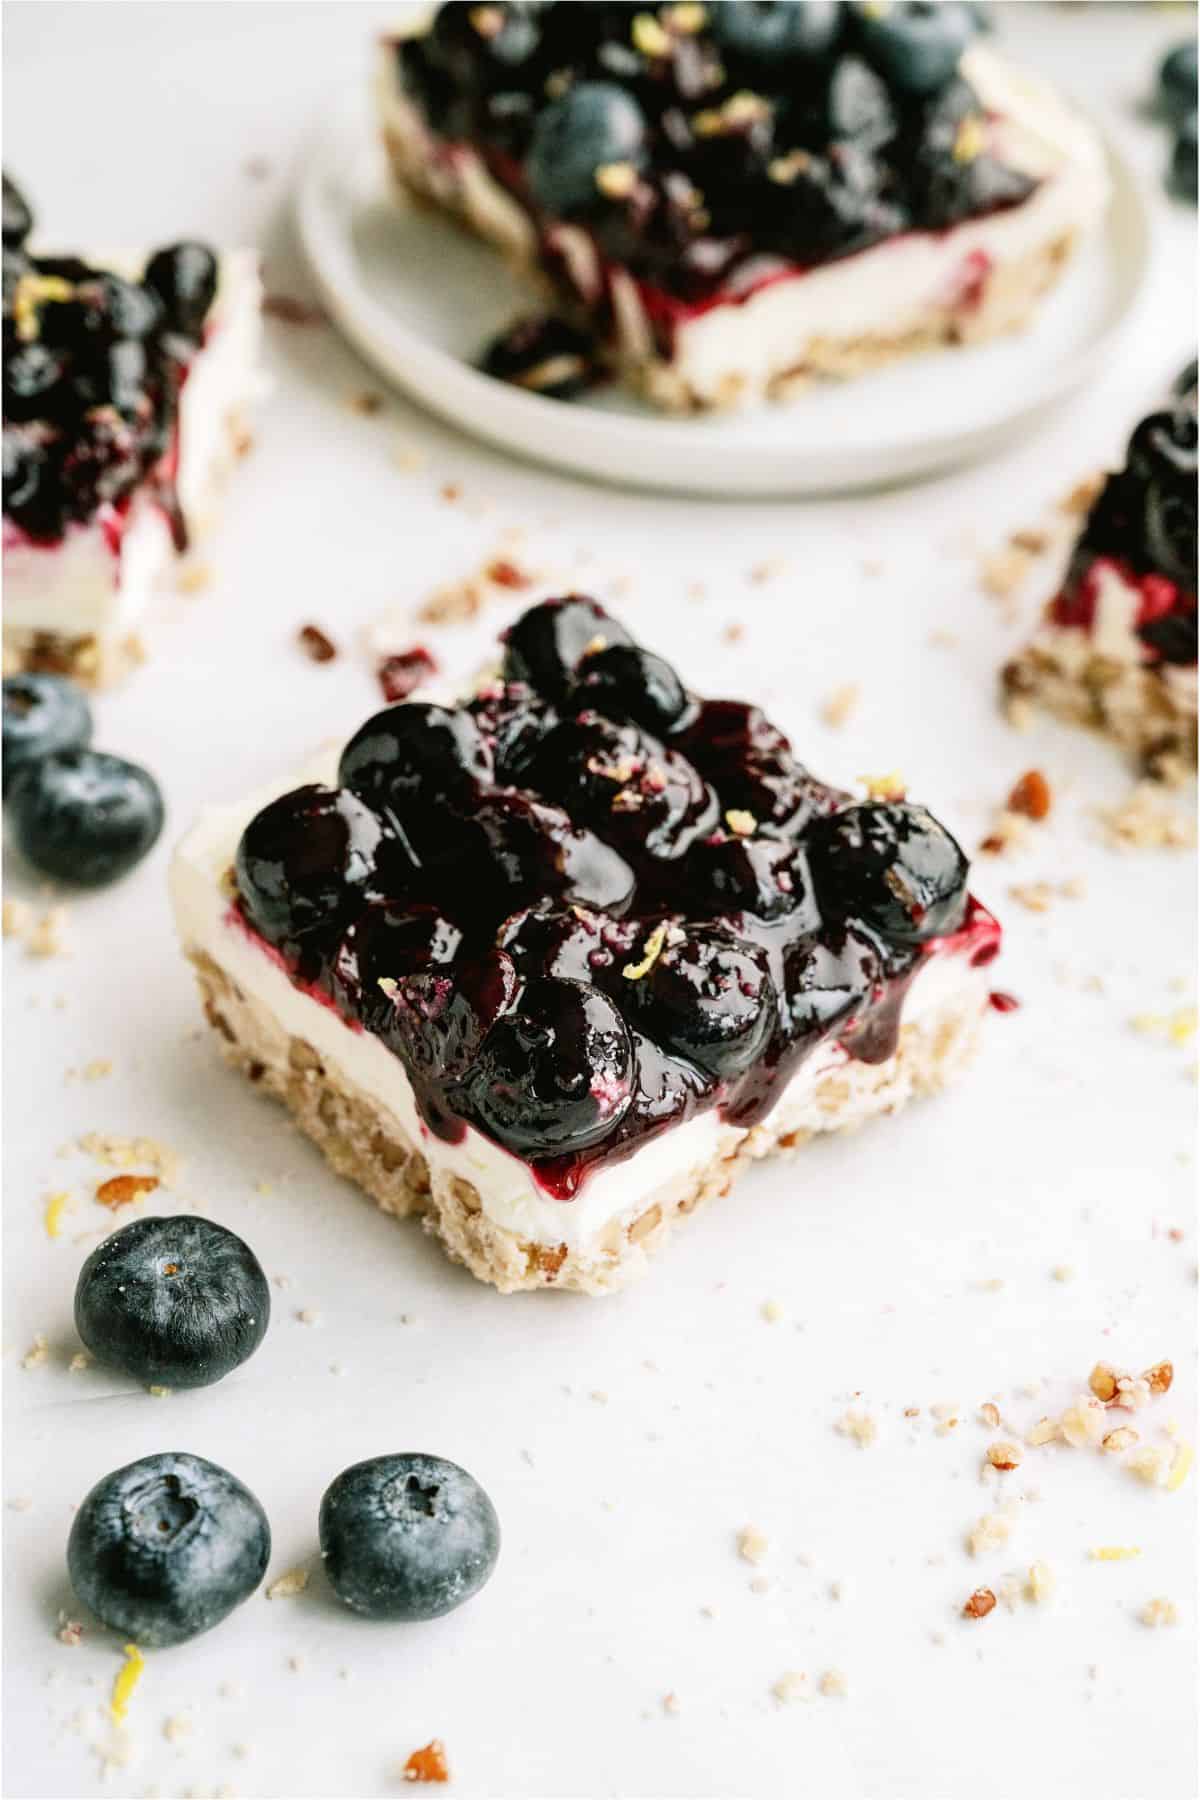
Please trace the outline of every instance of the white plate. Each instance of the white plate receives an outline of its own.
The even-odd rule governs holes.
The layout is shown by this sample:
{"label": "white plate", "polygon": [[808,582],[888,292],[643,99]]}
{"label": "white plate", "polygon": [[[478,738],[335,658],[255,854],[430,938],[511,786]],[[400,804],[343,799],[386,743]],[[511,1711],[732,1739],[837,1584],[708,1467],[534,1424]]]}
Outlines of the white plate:
{"label": "white plate", "polygon": [[1104,229],[1081,251],[1028,333],[977,348],[955,349],[914,358],[846,385],[815,386],[794,403],[735,415],[666,418],[616,390],[567,404],[529,394],[485,376],[471,365],[488,338],[532,305],[529,292],[493,250],[437,215],[396,204],[363,97],[355,94],[328,120],[302,168],[296,199],[300,236],[326,305],[344,332],[383,374],[431,410],[498,446],[576,473],[645,488],[726,496],[808,494],[863,488],[913,478],[994,452],[1081,385],[1114,354],[1114,338],[1131,323],[1150,263],[1151,212],[1139,180],[1112,139],[1105,138],[1113,196]]}

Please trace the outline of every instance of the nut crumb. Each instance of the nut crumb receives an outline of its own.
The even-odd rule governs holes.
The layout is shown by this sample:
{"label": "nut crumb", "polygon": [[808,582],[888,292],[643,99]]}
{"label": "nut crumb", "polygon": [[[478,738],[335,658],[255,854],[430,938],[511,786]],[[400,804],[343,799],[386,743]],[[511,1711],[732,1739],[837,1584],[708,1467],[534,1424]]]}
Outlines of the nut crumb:
{"label": "nut crumb", "polygon": [[297,1565],[270,1583],[266,1589],[266,1599],[271,1600],[279,1598],[289,1598],[301,1593],[307,1588],[309,1580],[309,1569],[303,1565]]}
{"label": "nut crumb", "polygon": [[190,1737],[193,1732],[193,1724],[190,1718],[185,1715],[174,1715],[165,1719],[162,1728],[162,1735],[169,1743],[175,1743]]}
{"label": "nut crumb", "polygon": [[736,1541],[738,1553],[743,1560],[756,1565],[762,1561],[768,1549],[768,1540],[756,1526],[746,1526],[738,1533]]}
{"label": "nut crumb", "polygon": [[852,1437],[860,1447],[866,1447],[875,1442],[878,1435],[877,1423],[871,1415],[859,1409],[848,1409],[841,1419],[836,1422],[834,1428],[840,1435]]}
{"label": "nut crumb", "polygon": [[84,1626],[80,1621],[68,1618],[63,1618],[56,1635],[59,1641],[70,1648],[78,1647],[84,1635]]}
{"label": "nut crumb", "polygon": [[845,1697],[848,1692],[848,1680],[842,1671],[836,1668],[831,1668],[822,1674],[818,1683],[819,1692],[825,1697]]}
{"label": "nut crumb", "polygon": [[381,412],[384,404],[382,396],[374,390],[364,389],[353,392],[349,398],[349,404],[352,410],[363,416],[374,416]]}
{"label": "nut crumb", "polygon": [[199,561],[186,563],[179,568],[176,577],[176,586],[179,592],[189,594],[201,592],[212,584],[215,575],[210,564]]}
{"label": "nut crumb", "polygon": [[677,1715],[680,1710],[680,1703],[677,1696],[673,1691],[663,1695],[662,1704],[663,1711],[669,1715]]}
{"label": "nut crumb", "polygon": [[773,1684],[770,1690],[774,1698],[782,1703],[788,1703],[800,1700],[808,1700],[812,1698],[805,1671],[789,1670],[783,1673]]}
{"label": "nut crumb", "polygon": [[1029,1568],[1026,1587],[1027,1596],[1035,1605],[1047,1605],[1052,1598],[1056,1585],[1056,1579],[1048,1564],[1043,1559],[1033,1563]]}
{"label": "nut crumb", "polygon": [[402,1767],[401,1776],[407,1783],[446,1783],[449,1779],[449,1771],[443,1744],[436,1737],[425,1746],[413,1752]]}
{"label": "nut crumb", "polygon": [[978,1556],[1006,1544],[1011,1536],[1013,1528],[1013,1521],[1005,1513],[993,1513],[982,1516],[967,1536],[966,1543],[971,1556]]}
{"label": "nut crumb", "polygon": [[336,659],[338,652],[336,644],[320,627],[310,623],[301,627],[297,634],[299,644],[311,660],[319,664],[324,664]]}
{"label": "nut crumb", "polygon": [[846,724],[858,706],[860,695],[859,684],[851,682],[843,684],[831,691],[822,704],[821,715],[827,725],[835,729],[839,729]]}
{"label": "nut crumb", "polygon": [[994,1403],[989,1401],[984,1403],[979,1409],[981,1419],[989,1428],[994,1429],[999,1426],[1001,1416],[999,1410]]}
{"label": "nut crumb", "polygon": [[1151,781],[1138,784],[1122,804],[1114,808],[1096,809],[1104,840],[1111,848],[1122,849],[1191,848],[1196,842],[1195,820],[1181,812],[1164,799],[1158,786]]}
{"label": "nut crumb", "polygon": [[996,1595],[990,1588],[982,1587],[977,1589],[968,1597],[962,1609],[964,1617],[976,1619],[985,1617],[993,1611],[997,1603]]}
{"label": "nut crumb", "polygon": [[31,1346],[22,1358],[21,1367],[27,1371],[40,1367],[48,1360],[49,1350],[48,1340],[43,1333],[37,1333],[34,1337]]}
{"label": "nut crumb", "polygon": [[764,1302],[760,1310],[762,1319],[769,1323],[778,1323],[785,1317],[783,1307],[777,1300],[771,1299]]}
{"label": "nut crumb", "polygon": [[120,1174],[107,1179],[98,1185],[95,1194],[96,1202],[113,1211],[130,1204],[147,1194],[156,1191],[161,1184],[158,1175]]}
{"label": "nut crumb", "polygon": [[27,954],[43,958],[52,958],[69,954],[69,947],[66,940],[68,910],[64,904],[57,904],[46,909],[26,930],[24,941]]}
{"label": "nut crumb", "polygon": [[989,1465],[1001,1471],[1010,1471],[1021,1465],[1022,1453],[1020,1446],[1013,1442],[1005,1441],[997,1441],[988,1446],[987,1458]]}
{"label": "nut crumb", "polygon": [[1045,775],[1039,770],[1033,769],[1022,775],[1012,789],[1008,797],[1007,806],[1010,811],[1036,822],[1041,822],[1049,815],[1052,805],[1051,789]]}
{"label": "nut crumb", "polygon": [[1151,1628],[1157,1628],[1175,1626],[1179,1621],[1178,1610],[1174,1603],[1165,1597],[1155,1597],[1148,1601],[1140,1611],[1139,1617],[1142,1624]]}
{"label": "nut crumb", "polygon": [[73,1354],[68,1363],[68,1373],[79,1373],[92,1366],[93,1359],[90,1353],[81,1350]]}

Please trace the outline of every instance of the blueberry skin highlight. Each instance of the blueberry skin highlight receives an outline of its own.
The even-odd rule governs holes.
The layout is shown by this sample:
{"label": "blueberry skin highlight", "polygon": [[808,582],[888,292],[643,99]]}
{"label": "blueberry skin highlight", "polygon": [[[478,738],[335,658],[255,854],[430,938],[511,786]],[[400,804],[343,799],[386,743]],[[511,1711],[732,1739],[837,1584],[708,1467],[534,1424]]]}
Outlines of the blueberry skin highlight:
{"label": "blueberry skin highlight", "polygon": [[93,726],[89,704],[81,689],[62,676],[29,672],[3,678],[3,780],[5,788],[20,770],[55,752],[80,748],[90,743]]}
{"label": "blueberry skin highlight", "polygon": [[265,1274],[249,1247],[235,1234],[214,1222],[191,1215],[137,1219],[111,1235],[90,1254],[80,1272],[75,1295],[75,1325],[85,1345],[99,1361],[121,1370],[145,1385],[182,1389],[211,1385],[248,1359],[264,1338],[270,1315],[270,1291]]}
{"label": "blueberry skin highlight", "polygon": [[219,1466],[188,1453],[170,1452],[144,1458],[108,1474],[91,1490],[76,1514],[67,1546],[67,1568],[75,1595],[108,1626],[144,1648],[164,1648],[189,1640],[219,1623],[255,1590],[263,1578],[270,1556],[271,1533],[263,1507],[242,1483]]}
{"label": "blueberry skin highlight", "polygon": [[338,1476],[323,1496],[319,1518],[319,1540],[327,1574],[338,1597],[353,1611],[372,1619],[405,1621],[429,1620],[449,1613],[481,1589],[494,1571],[500,1548],[500,1524],[489,1497],[466,1471],[446,1459],[415,1453],[381,1456],[352,1466]]}

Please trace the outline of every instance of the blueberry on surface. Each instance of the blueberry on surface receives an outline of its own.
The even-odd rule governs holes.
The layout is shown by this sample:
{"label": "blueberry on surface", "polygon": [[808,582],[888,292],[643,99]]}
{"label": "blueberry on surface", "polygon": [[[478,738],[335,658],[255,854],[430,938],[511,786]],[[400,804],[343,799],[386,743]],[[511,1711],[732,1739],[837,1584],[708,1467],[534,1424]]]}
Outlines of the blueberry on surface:
{"label": "blueberry on surface", "polygon": [[489,341],[478,364],[484,373],[527,391],[560,400],[572,399],[594,385],[601,378],[594,338],[552,315],[542,314],[520,320]]}
{"label": "blueberry on surface", "polygon": [[85,747],[58,751],[27,764],[11,782],[6,799],[14,840],[23,856],[38,872],[84,888],[106,885],[124,875],[142,860],[158,839],[164,820],[164,804],[158,784],[146,770],[120,757]]}
{"label": "blueberry on surface", "polygon": [[595,652],[586,654],[578,665],[575,682],[565,702],[565,710],[591,708],[616,721],[628,720],[659,736],[674,730],[689,708],[689,697],[675,671],[664,659],[633,644],[612,643]]}
{"label": "blueberry on surface", "polygon": [[75,1293],[75,1325],[84,1344],[100,1362],[118,1368],[146,1386],[189,1388],[211,1385],[248,1359],[264,1338],[270,1315],[270,1289],[258,1260],[240,1237],[220,1225],[197,1215],[138,1218],[111,1235],[93,1251],[82,1266]]}
{"label": "blueberry on surface", "polygon": [[158,296],[173,329],[196,342],[202,337],[205,319],[216,292],[218,273],[217,258],[207,246],[190,242],[183,242],[160,250],[151,257],[143,273],[143,284]]}
{"label": "blueberry on surface", "polygon": [[171,1452],[146,1457],[106,1475],[89,1493],[76,1514],[68,1541],[67,1566],[76,1596],[108,1626],[144,1649],[164,1648],[189,1640],[219,1623],[254,1591],[266,1571],[271,1545],[270,1528],[261,1504],[240,1481],[219,1466],[187,1453]]}
{"label": "blueberry on surface", "polygon": [[[405,861],[371,809],[347,789],[310,784],[282,795],[259,812],[244,829],[236,854],[235,871],[238,893],[248,918],[266,941],[276,946],[293,945],[311,935],[322,940],[340,936],[349,910],[357,901],[370,896],[384,845],[394,853],[393,860],[401,867]],[[401,883],[394,877],[393,890]]]}
{"label": "blueberry on surface", "polygon": [[1174,47],[1163,59],[1158,72],[1158,98],[1161,109],[1170,118],[1179,123],[1197,108],[1198,78],[1197,39],[1193,37]]}
{"label": "blueberry on surface", "polygon": [[605,200],[595,178],[602,167],[616,163],[641,167],[646,155],[646,121],[637,103],[625,89],[611,82],[581,81],[544,109],[537,120],[526,164],[526,175],[533,202],[549,215],[564,216],[594,209]]}
{"label": "blueberry on surface", "polygon": [[506,683],[522,682],[553,703],[562,700],[585,653],[618,644],[631,645],[631,635],[595,601],[583,596],[574,595],[541,602],[527,610],[504,635],[503,677]]}
{"label": "blueberry on surface", "polygon": [[3,217],[2,228],[3,246],[11,248],[19,248],[30,234],[33,223],[31,210],[23,194],[14,182],[4,173],[2,182],[3,196]]}
{"label": "blueberry on surface", "polygon": [[440,1457],[412,1453],[377,1457],[346,1468],[331,1484],[322,1499],[318,1521],[321,1552],[333,1590],[348,1607],[363,1616],[380,1620],[421,1621],[445,1615],[478,1592],[492,1575],[500,1550],[500,1526],[494,1507],[480,1485],[461,1467]]}
{"label": "blueberry on surface", "polygon": [[863,55],[897,93],[928,95],[943,87],[955,75],[963,52],[977,30],[968,8],[954,0],[894,0],[884,8],[869,2],[851,7],[855,34]]}
{"label": "blueberry on surface", "polygon": [[822,913],[833,919],[855,918],[899,944],[916,944],[958,929],[965,915],[968,862],[959,845],[926,809],[906,802],[873,802],[851,806],[813,822],[805,833],[804,844]]}
{"label": "blueberry on surface", "polygon": [[527,983],[514,1010],[502,1017],[486,1038],[464,1086],[475,1114],[498,1142],[524,1157],[551,1157],[588,1148],[608,1135],[629,1108],[632,1097],[633,1047],[629,1031],[614,1003],[597,989],[571,979],[539,978]]}
{"label": "blueberry on surface", "polygon": [[21,673],[3,678],[3,777],[5,785],[23,768],[56,751],[79,749],[90,742],[93,727],[89,704],[81,688],[63,676],[39,673]]}
{"label": "blueberry on surface", "polygon": [[1168,177],[1168,189],[1176,197],[1195,206],[1197,202],[1198,177],[1197,156],[1197,114],[1195,109],[1179,123],[1172,151]]}
{"label": "blueberry on surface", "polygon": [[776,1017],[776,994],[762,953],[749,944],[716,931],[687,929],[674,934],[669,929],[656,948],[651,938],[645,955],[655,953],[650,969],[629,981],[631,1004],[639,1026],[657,1042],[700,1067],[716,1079],[727,1079],[745,1070],[762,1051]]}
{"label": "blueberry on surface", "polygon": [[377,810],[388,814],[403,832],[420,815],[436,815],[443,809],[470,813],[492,778],[492,759],[475,721],[468,712],[412,700],[386,708],[367,721],[347,744],[339,763],[339,783]]}
{"label": "blueberry on surface", "polygon": [[833,55],[842,29],[842,7],[833,0],[806,0],[805,4],[794,4],[792,0],[718,0],[707,8],[714,40],[728,56],[756,66],[763,76],[777,75],[781,83],[793,74],[793,65],[817,62]]}

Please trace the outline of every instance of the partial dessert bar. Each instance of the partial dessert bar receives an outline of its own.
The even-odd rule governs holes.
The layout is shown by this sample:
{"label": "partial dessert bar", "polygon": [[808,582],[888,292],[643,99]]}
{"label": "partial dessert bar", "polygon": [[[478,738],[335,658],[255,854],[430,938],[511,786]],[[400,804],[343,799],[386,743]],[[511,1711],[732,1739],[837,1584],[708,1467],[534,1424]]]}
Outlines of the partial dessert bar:
{"label": "partial dessert bar", "polygon": [[1172,782],[1191,772],[1197,756],[1197,412],[1194,365],[1179,381],[1169,406],[1142,419],[1130,439],[1124,467],[1107,476],[1088,514],[1063,578],[1030,642],[1003,670],[1003,688],[1009,706],[1036,702],[1071,722],[1096,727],[1132,752],[1144,772]]}
{"label": "partial dessert bar", "polygon": [[998,923],[967,891],[967,858],[942,825],[894,791],[858,800],[813,778],[758,707],[697,697],[594,601],[574,595],[530,608],[506,634],[499,673],[459,706],[399,702],[276,790],[208,811],[177,850],[171,879],[177,928],[227,1057],[290,1110],[334,1166],[395,1215],[418,1212],[452,1257],[504,1292],[553,1286],[601,1294],[636,1274],[676,1221],[761,1157],[895,1109],[955,1077],[975,1048],[1000,938]]}
{"label": "partial dessert bar", "polygon": [[655,403],[678,410],[732,407],[791,395],[814,377],[851,377],[900,355],[947,344],[976,343],[1026,325],[1075,246],[1103,217],[1109,187],[1099,139],[1052,91],[976,41],[975,9],[957,4],[733,4],[441,5],[427,30],[382,41],[377,76],[378,109],[389,166],[402,194],[448,210],[548,288],[571,322],[595,333],[608,359]]}
{"label": "partial dessert bar", "polygon": [[107,684],[141,656],[138,628],[162,575],[208,522],[221,480],[246,444],[246,414],[257,393],[261,294],[255,254],[240,250],[218,255],[199,243],[179,243],[147,255],[96,258],[33,254],[28,244],[32,218],[20,193],[4,179],[3,569],[5,596],[3,643],[5,673],[32,670],[68,673],[89,685]]}

